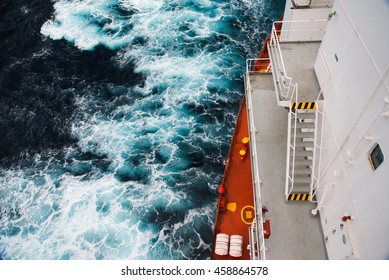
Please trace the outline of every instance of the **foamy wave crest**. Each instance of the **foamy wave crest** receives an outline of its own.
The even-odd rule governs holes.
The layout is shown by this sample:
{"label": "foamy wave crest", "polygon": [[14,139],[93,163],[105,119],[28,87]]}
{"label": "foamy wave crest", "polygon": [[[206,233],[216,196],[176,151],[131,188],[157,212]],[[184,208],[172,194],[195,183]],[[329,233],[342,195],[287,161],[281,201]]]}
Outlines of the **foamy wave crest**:
{"label": "foamy wave crest", "polygon": [[127,8],[121,6],[121,1],[113,0],[77,0],[75,1],[59,1],[54,4],[55,13],[54,18],[48,21],[42,26],[41,31],[43,35],[48,36],[55,40],[61,39],[65,39],[73,43],[81,49],[91,49],[99,44],[103,44],[113,49],[119,48],[122,45],[130,42],[129,34],[130,26],[126,23],[134,12],[129,5]]}
{"label": "foamy wave crest", "polygon": [[90,82],[87,92],[77,97],[71,133],[79,141],[59,155],[49,152],[36,156],[28,165],[4,171],[1,181],[0,251],[6,258],[17,259],[206,259],[210,257],[217,186],[221,182],[227,151],[243,89],[242,76],[246,57],[253,53],[248,40],[261,33],[253,29],[263,4],[253,5],[251,1],[175,0],[171,1],[109,0],[60,0],[55,3],[53,18],[44,23],[40,30],[42,34],[55,40],[64,39],[83,51],[92,52],[99,46],[115,50],[114,57],[117,69],[132,68],[144,78],[132,87],[99,81]]}

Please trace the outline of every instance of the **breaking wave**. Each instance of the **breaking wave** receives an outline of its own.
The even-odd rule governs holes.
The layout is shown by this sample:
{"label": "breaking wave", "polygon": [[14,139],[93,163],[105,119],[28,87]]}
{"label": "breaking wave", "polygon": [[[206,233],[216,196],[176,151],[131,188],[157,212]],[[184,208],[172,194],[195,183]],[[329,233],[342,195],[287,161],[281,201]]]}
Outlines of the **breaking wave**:
{"label": "breaking wave", "polygon": [[59,0],[49,7],[37,1],[28,1],[21,7],[7,0],[3,5],[1,30],[15,45],[21,37],[25,42],[17,46],[4,43],[0,47],[8,47],[12,55],[3,60],[4,72],[0,77],[2,92],[0,102],[3,107],[0,126],[4,142],[0,147],[2,162],[0,170],[0,258],[19,259],[206,259],[210,257],[218,185],[221,181],[226,157],[243,89],[242,77],[246,58],[256,56],[272,21],[276,20],[284,3],[279,1],[171,0]]}

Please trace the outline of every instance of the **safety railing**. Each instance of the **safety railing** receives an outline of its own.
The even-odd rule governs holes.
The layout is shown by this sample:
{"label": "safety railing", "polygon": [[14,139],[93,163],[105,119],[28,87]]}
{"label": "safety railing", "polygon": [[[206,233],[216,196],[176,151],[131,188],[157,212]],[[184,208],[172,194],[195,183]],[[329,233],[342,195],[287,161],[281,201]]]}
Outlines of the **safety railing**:
{"label": "safety railing", "polygon": [[265,243],[260,241],[263,239],[263,224],[258,222],[257,220],[253,220],[252,224],[249,228],[249,245],[250,255],[252,260],[265,260],[266,258],[266,252]]}
{"label": "safety railing", "polygon": [[277,94],[280,100],[290,100],[290,97],[295,89],[294,85],[292,82],[292,78],[287,75],[283,57],[282,54],[279,39],[280,33],[281,35],[281,30],[277,30],[276,26],[277,25],[273,24],[271,35],[269,43],[268,48],[273,76],[275,87]]}
{"label": "safety railing", "polygon": [[271,69],[270,59],[268,58],[257,58],[255,59],[247,59],[246,62],[246,73],[251,73],[249,74],[258,73],[270,73]]}
{"label": "safety railing", "polygon": [[314,143],[313,156],[314,162],[312,166],[312,179],[310,189],[310,197],[312,202],[317,202],[315,196],[320,186],[321,161],[322,153],[323,134],[324,124],[323,125],[324,118],[323,101],[318,99],[316,102],[316,106],[317,106],[315,114],[316,114],[315,123],[315,136]]}
{"label": "safety railing", "polygon": [[291,42],[304,42],[321,41],[324,35],[326,26],[328,20],[301,20],[299,21],[277,21],[273,23],[270,40],[267,47],[268,47],[269,54],[275,87],[279,101],[290,101],[293,95],[297,89],[296,84],[287,73],[280,43]]}
{"label": "safety railing", "polygon": [[[286,171],[285,192],[286,199],[292,191],[294,186],[295,170],[296,145],[297,125],[297,110],[289,110],[288,119],[288,140],[287,152]],[[296,89],[292,95],[291,100],[294,98],[295,105],[298,101],[298,84],[295,85]],[[292,136],[292,130],[291,126],[292,122],[292,118],[294,122],[293,137]]]}
{"label": "safety railing", "polygon": [[[261,188],[262,182],[259,175],[258,156],[256,145],[256,131],[254,121],[253,108],[253,104],[251,96],[251,86],[249,76],[250,73],[255,73],[255,71],[251,71],[247,70],[244,81],[245,81],[245,87],[246,103],[248,115],[248,123],[250,143],[251,161],[251,165],[253,181],[253,190],[254,200],[255,218],[249,230],[250,242],[250,251],[252,259],[266,259],[265,244],[263,229],[262,202],[260,190]],[[247,65],[251,62],[255,60],[248,60]]]}

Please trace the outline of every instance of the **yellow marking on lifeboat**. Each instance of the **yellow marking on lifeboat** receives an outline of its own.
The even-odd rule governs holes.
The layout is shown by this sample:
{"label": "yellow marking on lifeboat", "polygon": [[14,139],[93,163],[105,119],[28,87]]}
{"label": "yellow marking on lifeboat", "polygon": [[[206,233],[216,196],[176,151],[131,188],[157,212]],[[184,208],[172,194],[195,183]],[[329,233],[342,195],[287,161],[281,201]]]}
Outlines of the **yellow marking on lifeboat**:
{"label": "yellow marking on lifeboat", "polygon": [[315,102],[292,102],[291,101],[290,106],[292,110],[299,109],[317,109],[317,106]]}
{"label": "yellow marking on lifeboat", "polygon": [[235,212],[237,207],[236,204],[237,203],[228,203],[227,205],[227,209],[231,211],[231,212]]}
{"label": "yellow marking on lifeboat", "polygon": [[305,193],[300,193],[302,194],[290,194],[288,198],[289,201],[306,201],[310,200],[310,195]]}
{"label": "yellow marking on lifeboat", "polygon": [[254,217],[253,218],[253,213],[255,213],[254,207],[250,205],[245,205],[241,210],[241,218],[244,224],[251,225]]}

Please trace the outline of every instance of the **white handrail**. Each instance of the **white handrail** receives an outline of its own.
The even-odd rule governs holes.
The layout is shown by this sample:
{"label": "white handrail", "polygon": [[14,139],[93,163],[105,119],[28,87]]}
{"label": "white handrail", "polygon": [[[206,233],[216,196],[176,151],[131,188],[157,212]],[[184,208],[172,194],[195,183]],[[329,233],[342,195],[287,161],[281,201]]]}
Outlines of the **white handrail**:
{"label": "white handrail", "polygon": [[254,59],[246,59],[246,73],[263,73],[259,70],[256,70],[255,67],[256,67],[256,63],[262,61],[268,61],[270,64],[270,59],[268,58],[258,58]]}
{"label": "white handrail", "polygon": [[[297,110],[293,111],[290,105],[290,111],[288,115],[288,129],[287,152],[286,175],[286,184],[285,189],[286,201],[288,197],[293,190],[294,185],[295,165],[296,150],[297,120]],[[291,100],[294,98],[296,99],[294,101],[296,105],[298,102],[298,86],[297,82],[294,86],[293,92],[291,96]],[[291,116],[294,115],[294,120],[293,139],[293,143],[291,143]],[[290,165],[292,161],[292,169],[290,173]],[[291,149],[292,151],[292,156],[291,153]],[[290,180],[290,185],[289,183]]]}
{"label": "white handrail", "polygon": [[[256,146],[256,139],[255,135],[256,131],[254,121],[253,108],[251,94],[251,86],[249,76],[250,71],[247,71],[245,75],[245,90],[246,102],[248,117],[248,121],[251,157],[251,164],[253,180],[254,207],[256,215],[253,223],[250,228],[250,237],[251,241],[255,243],[256,247],[252,243],[250,248],[251,252],[251,257],[254,259],[266,259],[265,248],[265,243],[263,229],[262,203],[260,190],[262,183],[259,175],[258,156]],[[249,59],[246,63],[252,62],[253,60]]]}
{"label": "white handrail", "polygon": [[[296,83],[293,82],[292,77],[289,77],[286,69],[282,53],[280,42],[313,41],[320,41],[325,31],[325,25],[329,20],[294,20],[292,21],[277,21],[273,23],[268,49],[270,57],[276,91],[279,98],[285,101],[288,101],[292,100],[292,94],[297,90]],[[286,28],[287,29],[277,30],[277,26],[282,25],[288,24],[293,27],[294,26],[299,27],[298,29]],[[292,33],[297,31],[297,36],[291,37],[288,34]],[[318,26],[316,27],[311,28],[311,26]],[[330,72],[327,68],[326,71]]]}
{"label": "white handrail", "polygon": [[280,65],[281,67],[282,68],[276,67],[273,69],[277,71],[277,77],[279,84],[283,86],[283,88],[287,90],[287,91],[286,95],[284,95],[282,89],[281,91],[281,95],[286,98],[288,93],[292,78],[291,78],[287,75],[283,57],[282,54],[279,42],[277,31],[275,27],[275,24],[273,24],[271,39],[270,41],[276,49],[275,56],[276,61],[276,65]]}
{"label": "white handrail", "polygon": [[274,42],[274,44],[276,47],[278,51],[278,55],[277,57],[282,67],[283,74],[286,79],[290,80],[293,79],[289,77],[286,73],[285,65],[284,62],[282,54],[278,36],[277,31],[275,25],[278,22],[274,22],[272,27],[271,42]]}
{"label": "white handrail", "polygon": [[[324,110],[322,111],[320,99],[316,99],[316,106],[317,106],[315,114],[316,114],[315,121],[314,143],[313,156],[314,161],[312,167],[312,177],[310,189],[310,202],[316,202],[312,199],[316,194],[320,186],[321,159],[322,153],[323,130],[324,126],[323,124],[324,116]],[[318,133],[321,127],[320,136]]]}
{"label": "white handrail", "polygon": [[286,171],[285,190],[285,198],[287,201],[287,199],[289,195],[289,182],[290,176],[289,178],[290,162],[290,144],[289,142],[291,138],[291,115],[289,112],[288,117],[288,128],[287,133],[288,131],[287,140],[287,146],[286,167]]}
{"label": "white handrail", "polygon": [[293,92],[295,89],[295,84],[292,83],[292,78],[287,75],[283,57],[278,36],[278,32],[276,28],[276,24],[280,22],[273,23],[270,41],[268,48],[271,54],[272,68],[274,76],[277,94],[283,98],[288,100],[290,97],[291,91]]}

